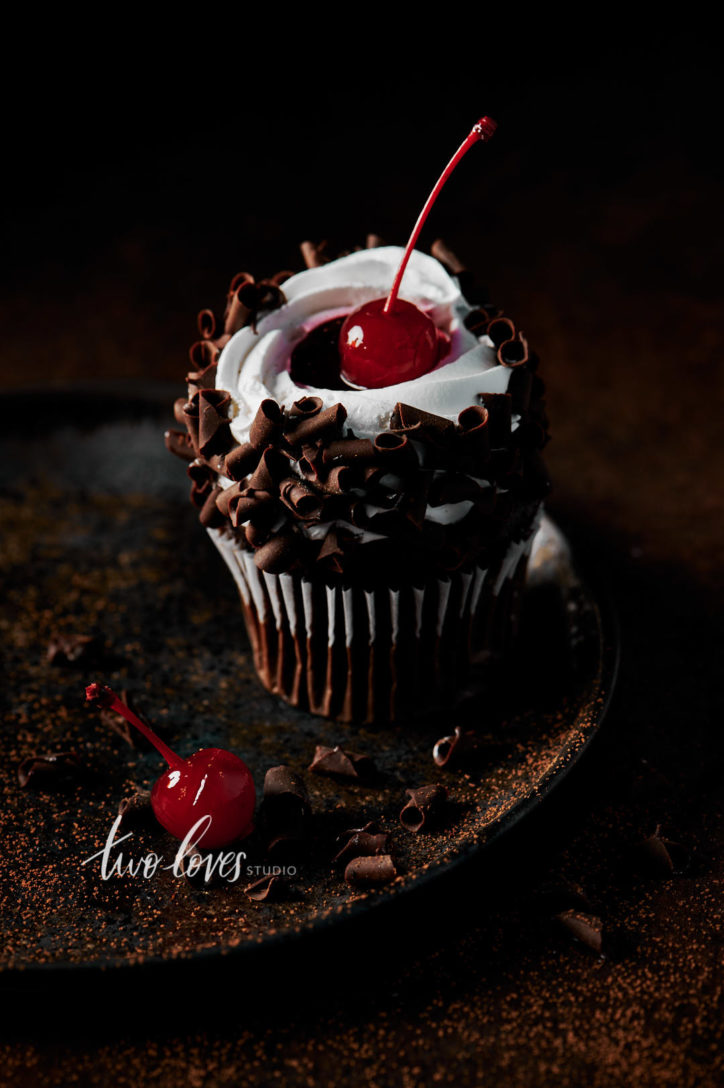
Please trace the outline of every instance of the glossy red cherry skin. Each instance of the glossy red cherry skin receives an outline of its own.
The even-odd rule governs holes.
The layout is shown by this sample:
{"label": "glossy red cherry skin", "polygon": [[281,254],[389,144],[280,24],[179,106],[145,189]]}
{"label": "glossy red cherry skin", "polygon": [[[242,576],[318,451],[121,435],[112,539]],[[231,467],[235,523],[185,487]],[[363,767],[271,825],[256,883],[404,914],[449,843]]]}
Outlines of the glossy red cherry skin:
{"label": "glossy red cherry skin", "polygon": [[412,380],[432,370],[441,356],[439,333],[432,320],[412,303],[397,298],[390,313],[383,312],[387,299],[381,297],[363,305],[348,315],[341,329],[339,343],[341,373],[344,379],[352,385],[366,388],[378,388]]}
{"label": "glossy red cherry skin", "polygon": [[250,831],[255,804],[255,789],[251,773],[246,765],[239,757],[228,751],[216,748],[206,748],[198,751],[184,761],[180,769],[169,768],[156,782],[151,792],[151,804],[156,817],[165,829],[181,841],[202,816],[209,814],[212,818],[209,827],[199,837],[194,836],[195,843],[207,849],[227,845]]}

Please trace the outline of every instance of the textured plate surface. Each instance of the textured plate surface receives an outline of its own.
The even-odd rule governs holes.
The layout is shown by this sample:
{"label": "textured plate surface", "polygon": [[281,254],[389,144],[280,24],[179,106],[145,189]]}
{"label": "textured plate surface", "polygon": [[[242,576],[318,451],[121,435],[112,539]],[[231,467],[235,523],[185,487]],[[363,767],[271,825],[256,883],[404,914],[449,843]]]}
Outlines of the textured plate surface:
{"label": "textured plate surface", "polygon": [[[546,518],[532,562],[519,645],[506,675],[484,696],[472,688],[460,708],[411,726],[381,729],[343,725],[296,712],[265,692],[255,679],[234,585],[187,501],[184,465],[166,453],[161,440],[173,394],[131,397],[110,389],[7,396],[2,402],[0,485],[3,668],[2,883],[3,971],[61,966],[105,966],[233,955],[312,932],[406,894],[492,842],[529,810],[564,776],[596,733],[610,696],[617,666],[613,622],[574,569],[565,539]],[[163,869],[150,879],[126,874],[103,881],[98,862],[81,864],[104,845],[120,799],[136,786],[148,788],[163,768],[155,751],[133,748],[83,707],[84,686],[93,679],[127,691],[169,744],[185,755],[209,744],[233,748],[249,763],[260,789],[266,768],[284,761],[305,776],[313,807],[312,832],[306,852],[286,861],[298,870],[279,902],[252,903],[243,892],[252,876],[203,891]],[[330,862],[339,833],[375,819],[386,832],[400,877],[381,891],[352,891]],[[443,782],[451,799],[444,821],[433,831],[413,836],[398,823],[407,788]],[[340,745],[372,757],[378,770],[372,780],[359,785],[306,772],[317,744]],[[83,774],[60,783],[19,789],[16,767],[30,754],[75,751]],[[438,769],[430,756],[435,741],[458,726],[476,731],[479,741],[476,759],[456,770]],[[47,644],[57,634],[97,634],[104,648],[93,663],[61,666],[47,662]],[[139,827],[121,848],[127,861],[154,851],[171,863],[176,844],[157,827]],[[247,867],[268,864],[256,835],[245,843]]]}

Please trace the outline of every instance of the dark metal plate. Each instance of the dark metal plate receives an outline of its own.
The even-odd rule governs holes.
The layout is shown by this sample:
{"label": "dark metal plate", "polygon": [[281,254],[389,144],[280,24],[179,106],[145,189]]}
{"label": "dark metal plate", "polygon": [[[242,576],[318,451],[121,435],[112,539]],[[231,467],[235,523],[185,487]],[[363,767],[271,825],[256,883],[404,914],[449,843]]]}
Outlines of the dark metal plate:
{"label": "dark metal plate", "polygon": [[[262,690],[254,675],[234,585],[188,503],[184,466],[165,452],[162,437],[175,389],[136,394],[95,388],[4,396],[0,437],[0,516],[2,520],[0,627],[3,641],[2,885],[3,933],[0,960],[6,982],[22,973],[41,979],[50,970],[198,961],[284,944],[400,899],[490,844],[535,807],[569,770],[597,732],[614,686],[617,656],[615,626],[606,608],[577,573],[564,537],[547,518],[532,562],[520,640],[509,669],[484,696],[472,687],[464,703],[446,715],[405,727],[375,728],[341,725],[296,712]],[[131,748],[83,707],[84,685],[95,678],[129,691],[166,740],[184,755],[206,745],[229,746],[248,762],[260,788],[266,768],[284,761],[305,774],[314,807],[314,835],[286,898],[278,902],[251,903],[242,890],[251,878],[202,891],[164,870],[148,880],[126,875],[102,881],[98,863],[80,864],[103,845],[122,797],[132,784],[148,787],[163,768],[155,752]],[[330,864],[338,833],[376,818],[387,831],[400,877],[383,890],[354,893]],[[439,829],[414,836],[398,824],[406,788],[436,781],[446,784],[452,802]],[[374,757],[378,775],[364,786],[306,773],[316,743],[342,746]],[[17,766],[27,754],[70,750],[79,754],[84,777],[49,788],[18,788]],[[433,743],[458,725],[478,731],[481,746],[475,762],[457,771],[436,769],[431,757]],[[105,649],[93,665],[60,667],[45,660],[49,640],[56,633],[97,633]],[[175,842],[155,827],[138,830],[124,846],[124,857],[136,859],[152,850],[172,860]],[[250,866],[265,863],[257,842],[245,843]]]}

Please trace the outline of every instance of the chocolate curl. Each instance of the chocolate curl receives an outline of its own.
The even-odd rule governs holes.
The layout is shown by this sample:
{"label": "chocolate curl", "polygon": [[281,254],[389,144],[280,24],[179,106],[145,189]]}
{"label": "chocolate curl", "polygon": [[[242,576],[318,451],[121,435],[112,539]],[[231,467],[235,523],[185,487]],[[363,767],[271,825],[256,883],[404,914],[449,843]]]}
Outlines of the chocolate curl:
{"label": "chocolate curl", "polygon": [[224,331],[226,335],[231,336],[242,328],[248,321],[251,315],[251,309],[243,300],[243,291],[246,286],[254,284],[254,277],[247,273],[242,272],[237,274],[232,280],[227,298],[227,302],[224,317]]}
{"label": "chocolate curl", "polygon": [[307,268],[308,269],[315,268],[327,263],[328,259],[325,255],[325,251],[327,246],[327,242],[314,243],[308,240],[304,240],[300,245],[300,249]]}
{"label": "chocolate curl", "polygon": [[507,387],[507,391],[511,398],[513,412],[521,414],[527,412],[530,406],[534,375],[528,366],[515,366],[512,370]]}
{"label": "chocolate curl", "polygon": [[410,799],[401,811],[399,819],[402,825],[410,831],[417,833],[422,830],[426,830],[438,820],[447,800],[447,791],[444,786],[436,784],[405,790]]}
{"label": "chocolate curl", "polygon": [[234,527],[238,527],[261,513],[272,513],[276,503],[275,497],[266,491],[249,488],[245,488],[229,498],[227,505],[228,515]]}
{"label": "chocolate curl", "polygon": [[229,425],[228,410],[231,400],[229,394],[222,390],[212,389],[202,389],[195,395],[198,399],[199,405],[199,449],[202,454],[213,452],[214,447],[218,447],[229,440],[228,429]]}
{"label": "chocolate curl", "polygon": [[263,902],[269,900],[275,900],[281,896],[287,888],[288,882],[286,878],[281,874],[271,874],[263,876],[251,884],[246,886],[244,890],[246,897],[255,902]]}
{"label": "chocolate curl", "polygon": [[348,493],[354,485],[355,481],[355,475],[354,471],[351,467],[343,465],[338,465],[331,469],[324,481],[318,481],[318,485],[326,492],[333,495],[338,495]]}
{"label": "chocolate curl", "polygon": [[188,398],[179,397],[174,401],[173,410],[174,419],[181,424],[186,424],[185,409]]}
{"label": "chocolate curl", "polygon": [[322,512],[323,504],[322,498],[305,483],[294,477],[284,480],[280,485],[280,497],[282,502],[299,518],[306,521],[319,520]]}
{"label": "chocolate curl", "polygon": [[308,769],[315,773],[331,775],[357,780],[367,776],[374,771],[374,765],[369,756],[344,751],[340,746],[330,747],[317,745],[313,759]]}
{"label": "chocolate curl", "polygon": [[216,376],[219,351],[217,346],[208,341],[200,341],[192,345],[189,354],[193,369],[185,376],[189,389],[189,397],[202,388],[214,388]]}
{"label": "chocolate curl", "polygon": [[380,460],[384,461],[385,465],[396,471],[403,471],[405,467],[417,466],[418,462],[417,455],[412,444],[406,434],[395,434],[388,431],[376,435],[373,443],[374,449]]}
{"label": "chocolate curl", "polygon": [[503,317],[498,317],[489,323],[486,331],[488,336],[492,341],[495,348],[499,349],[504,342],[513,340],[516,336],[516,332],[514,324],[509,318]]}
{"label": "chocolate curl", "polygon": [[511,368],[519,367],[526,363],[529,357],[528,348],[528,342],[520,331],[515,339],[507,340],[502,343],[498,349],[497,354],[497,358],[501,365]]}
{"label": "chocolate curl", "polygon": [[336,404],[307,418],[302,419],[293,429],[286,432],[285,437],[288,443],[295,446],[335,437],[339,434],[347,415],[345,407],[341,404]]}
{"label": "chocolate curl", "polygon": [[387,853],[387,841],[389,837],[387,833],[374,834],[360,830],[351,834],[343,846],[332,860],[332,864],[345,864],[354,858],[361,857],[367,857],[383,855]]}
{"label": "chocolate curl", "polygon": [[279,490],[279,481],[285,477],[288,470],[288,465],[276,450],[272,447],[267,447],[262,454],[255,470],[249,478],[249,487],[256,490],[263,490],[276,494]]}
{"label": "chocolate curl", "polygon": [[356,537],[346,529],[331,528],[325,537],[316,560],[333,573],[340,574],[344,572],[344,559],[347,545],[356,544]]}
{"label": "chocolate curl", "polygon": [[280,406],[274,400],[267,398],[261,402],[250,428],[250,444],[259,449],[263,449],[274,441],[281,431],[282,421],[282,414]]}
{"label": "chocolate curl", "polygon": [[454,424],[443,417],[424,411],[398,401],[393,411],[390,424],[390,431],[409,432],[413,431],[432,439],[441,441],[453,431]]}
{"label": "chocolate curl", "polygon": [[224,474],[234,481],[240,481],[253,472],[259,462],[260,456],[260,451],[249,443],[245,443],[234,448],[226,455],[224,466]]}
{"label": "chocolate curl", "polygon": [[217,329],[217,323],[213,311],[207,308],[200,311],[197,318],[197,324],[199,332],[203,339],[213,339]]}
{"label": "chocolate curl", "polygon": [[447,245],[442,239],[436,239],[431,246],[431,252],[434,257],[449,270],[452,275],[459,276],[467,271],[464,265],[456,255]]}
{"label": "chocolate curl", "polygon": [[164,433],[164,442],[167,450],[182,459],[187,461],[191,461],[195,459],[196,455],[188,432],[182,432],[174,430],[169,430]]}
{"label": "chocolate curl", "polygon": [[153,812],[150,801],[150,791],[138,789],[133,793],[123,798],[119,803],[117,813],[121,818],[121,826],[125,827],[149,824],[153,822]]}
{"label": "chocolate curl", "polygon": [[195,460],[189,464],[186,471],[192,481],[191,494],[191,501],[196,507],[202,508],[215,483],[215,474],[205,465],[200,460]]}
{"label": "chocolate curl", "polygon": [[53,635],[48,644],[46,655],[46,659],[50,664],[63,666],[72,665],[85,665],[97,658],[101,649],[101,644],[97,636],[93,635],[71,634],[58,633]]}
{"label": "chocolate curl", "polygon": [[202,525],[206,528],[217,528],[224,524],[224,516],[217,505],[217,498],[221,497],[222,489],[217,486],[211,490],[202,507],[199,515],[199,519]]}
{"label": "chocolate curl", "polygon": [[498,449],[507,445],[510,439],[512,416],[512,402],[509,394],[486,393],[478,394],[488,414],[488,426],[490,445],[490,449]]}
{"label": "chocolate curl", "polygon": [[443,737],[436,742],[433,749],[433,760],[438,767],[450,766],[464,759],[476,750],[477,740],[475,733],[471,731],[463,732],[460,726],[456,726],[453,735]]}
{"label": "chocolate curl", "polygon": [[77,775],[82,769],[76,752],[69,751],[55,754],[41,755],[31,755],[22,761],[17,770],[19,784],[21,788],[25,788],[29,785],[38,786],[52,786],[58,784],[69,777]]}
{"label": "chocolate curl", "polygon": [[602,954],[603,936],[603,927],[601,919],[594,915],[588,914],[575,910],[568,910],[557,914],[556,919],[569,935],[582,943],[592,951],[600,955]]}
{"label": "chocolate curl", "polygon": [[272,524],[269,518],[262,518],[255,521],[251,521],[246,525],[245,532],[246,541],[255,549],[259,549],[268,542],[272,534]]}
{"label": "chocolate curl", "polygon": [[317,482],[319,478],[322,465],[322,456],[320,447],[313,445],[305,445],[302,450],[302,454],[299,458],[297,464],[299,470],[305,478]]}
{"label": "chocolate curl", "polygon": [[366,464],[374,461],[376,457],[375,447],[370,439],[344,438],[331,442],[323,449],[322,456],[325,465],[337,462],[343,462],[349,464]]}
{"label": "chocolate curl", "polygon": [[484,459],[489,454],[490,444],[489,418],[487,409],[482,405],[473,405],[463,410],[458,417],[459,439],[460,448],[465,452]]}
{"label": "chocolate curl", "polygon": [[302,778],[286,765],[279,765],[271,768],[266,772],[263,789],[263,799],[260,811],[260,817],[267,828],[275,838],[298,838],[303,834],[311,814],[311,810],[307,790]]}
{"label": "chocolate curl", "polygon": [[353,887],[368,888],[384,886],[394,880],[398,875],[391,856],[387,855],[364,857],[357,857],[350,861],[345,869],[344,876],[345,881]]}
{"label": "chocolate curl", "polygon": [[295,563],[298,553],[298,543],[295,536],[290,533],[281,533],[274,536],[255,551],[254,558],[256,566],[261,570],[273,574],[280,574],[286,572]]}
{"label": "chocolate curl", "polygon": [[688,851],[679,843],[661,836],[659,824],[652,835],[642,842],[635,848],[635,857],[639,868],[648,875],[661,878],[666,878],[686,870],[690,860]]}
{"label": "chocolate curl", "polygon": [[403,498],[399,506],[399,512],[412,524],[419,530],[424,523],[427,510],[429,491],[432,480],[430,473],[422,473],[414,476],[410,479]]}
{"label": "chocolate curl", "polygon": [[290,420],[295,419],[298,417],[310,418],[320,412],[323,406],[323,402],[321,398],[317,396],[305,396],[294,402],[288,414]]}
{"label": "chocolate curl", "polygon": [[464,324],[467,329],[479,338],[484,335],[490,323],[496,315],[492,313],[485,307],[478,307],[465,316]]}
{"label": "chocolate curl", "polygon": [[238,483],[225,488],[223,487],[219,488],[215,496],[216,506],[224,518],[230,517],[229,509],[230,505],[232,499],[240,495],[243,489]]}

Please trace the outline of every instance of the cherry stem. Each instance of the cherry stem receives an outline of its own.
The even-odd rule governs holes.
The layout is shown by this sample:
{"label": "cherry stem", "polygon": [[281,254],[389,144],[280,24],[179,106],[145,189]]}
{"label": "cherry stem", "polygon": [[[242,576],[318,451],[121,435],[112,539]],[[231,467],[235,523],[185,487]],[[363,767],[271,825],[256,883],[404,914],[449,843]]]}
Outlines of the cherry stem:
{"label": "cherry stem", "polygon": [[408,242],[387,300],[383,309],[383,313],[390,313],[394,306],[409,259],[430,211],[445,184],[461,160],[471,147],[479,141],[489,141],[497,127],[496,122],[486,116],[476,123],[469,134],[460,146],[442,173],[427,200],[418,218]]}
{"label": "cherry stem", "polygon": [[181,769],[184,765],[184,761],[173,752],[118,696],[110,687],[92,684],[86,688],[86,698],[88,702],[94,703],[102,708],[111,710],[119,714],[139,730],[160,753],[172,769]]}

